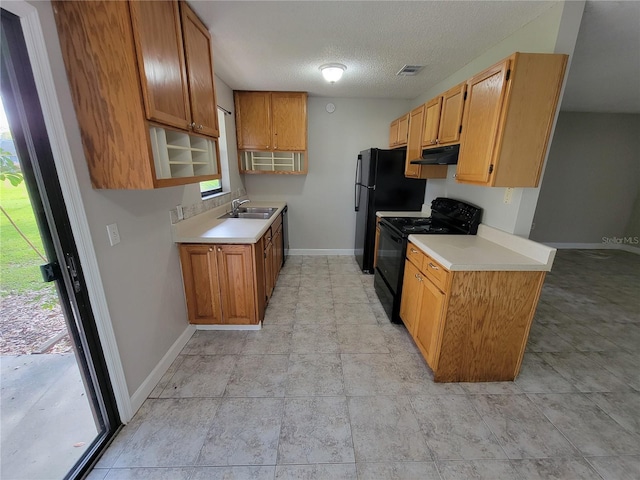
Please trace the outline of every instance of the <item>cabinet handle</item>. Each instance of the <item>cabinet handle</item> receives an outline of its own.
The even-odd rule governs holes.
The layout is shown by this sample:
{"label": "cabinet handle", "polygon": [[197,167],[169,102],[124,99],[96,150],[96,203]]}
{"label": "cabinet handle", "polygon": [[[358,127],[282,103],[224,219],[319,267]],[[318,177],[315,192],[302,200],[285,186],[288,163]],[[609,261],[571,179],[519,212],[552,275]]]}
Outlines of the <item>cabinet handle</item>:
{"label": "cabinet handle", "polygon": [[439,268],[437,266],[430,262],[429,264],[428,264],[430,268],[437,270],[439,270]]}
{"label": "cabinet handle", "polygon": [[415,276],[416,279],[418,279],[418,281],[422,282],[422,278],[421,275],[416,273]]}
{"label": "cabinet handle", "polygon": [[198,127],[199,130],[202,130],[203,129],[203,125],[201,124],[199,124]]}
{"label": "cabinet handle", "polygon": [[196,125],[195,122],[193,122],[188,125],[188,126],[190,129],[194,129]]}
{"label": "cabinet handle", "polygon": [[223,251],[222,250],[219,246],[217,250],[219,251],[217,252],[219,252]]}
{"label": "cabinet handle", "polygon": [[416,254],[418,253],[418,251],[412,248],[411,249],[411,253]]}
{"label": "cabinet handle", "polygon": [[209,248],[210,253],[212,250],[213,252],[213,248]]}

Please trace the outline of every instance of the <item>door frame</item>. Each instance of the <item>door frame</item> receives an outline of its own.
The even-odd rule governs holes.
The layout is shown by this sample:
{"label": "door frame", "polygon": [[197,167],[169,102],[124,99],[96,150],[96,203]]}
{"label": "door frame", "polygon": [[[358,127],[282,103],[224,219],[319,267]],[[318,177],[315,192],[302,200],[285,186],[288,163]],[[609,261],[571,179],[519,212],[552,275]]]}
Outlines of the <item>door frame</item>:
{"label": "door frame", "polygon": [[17,16],[19,16],[47,131],[65,203],[67,207],[70,224],[76,244],[97,329],[121,422],[127,424],[134,414],[123,368],[101,278],[97,259],[65,129],[46,46],[44,35],[37,8],[23,0],[4,0],[1,7]]}

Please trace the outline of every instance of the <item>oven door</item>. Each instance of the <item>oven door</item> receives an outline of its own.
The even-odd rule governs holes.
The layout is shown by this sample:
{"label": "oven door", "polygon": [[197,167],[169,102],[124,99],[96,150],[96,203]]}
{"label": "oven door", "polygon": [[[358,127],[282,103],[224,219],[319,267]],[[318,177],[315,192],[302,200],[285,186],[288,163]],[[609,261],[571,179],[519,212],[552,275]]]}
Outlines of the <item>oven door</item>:
{"label": "oven door", "polygon": [[394,296],[397,294],[401,278],[403,264],[406,245],[406,241],[403,237],[394,232],[382,222],[380,224],[380,235],[377,256],[377,265],[376,270],[383,278],[392,291]]}

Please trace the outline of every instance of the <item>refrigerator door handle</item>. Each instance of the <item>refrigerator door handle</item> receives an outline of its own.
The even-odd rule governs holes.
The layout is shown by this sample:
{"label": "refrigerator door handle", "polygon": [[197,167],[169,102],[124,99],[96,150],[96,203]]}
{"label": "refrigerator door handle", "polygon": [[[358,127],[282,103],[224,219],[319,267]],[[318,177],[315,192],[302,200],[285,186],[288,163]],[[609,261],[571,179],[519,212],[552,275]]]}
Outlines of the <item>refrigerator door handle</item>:
{"label": "refrigerator door handle", "polygon": [[361,175],[362,156],[358,155],[357,159],[355,177],[355,211],[358,212],[360,204],[360,190],[359,190]]}

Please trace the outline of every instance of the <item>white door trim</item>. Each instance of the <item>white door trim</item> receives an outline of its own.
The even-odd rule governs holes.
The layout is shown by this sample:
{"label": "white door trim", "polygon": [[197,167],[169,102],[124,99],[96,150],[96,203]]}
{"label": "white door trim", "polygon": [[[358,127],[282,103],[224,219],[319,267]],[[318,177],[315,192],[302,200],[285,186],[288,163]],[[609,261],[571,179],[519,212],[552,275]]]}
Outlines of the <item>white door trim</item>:
{"label": "white door trim", "polygon": [[103,288],[96,256],[66,133],[47,51],[46,44],[37,9],[23,0],[2,1],[2,8],[20,17],[24,36],[52,151],[70,222],[84,274],[90,301],[121,421],[126,424],[133,416],[131,401]]}

